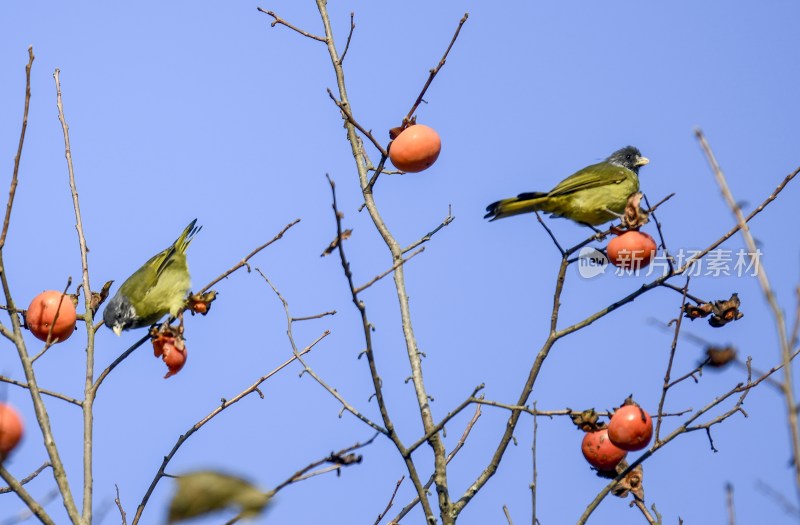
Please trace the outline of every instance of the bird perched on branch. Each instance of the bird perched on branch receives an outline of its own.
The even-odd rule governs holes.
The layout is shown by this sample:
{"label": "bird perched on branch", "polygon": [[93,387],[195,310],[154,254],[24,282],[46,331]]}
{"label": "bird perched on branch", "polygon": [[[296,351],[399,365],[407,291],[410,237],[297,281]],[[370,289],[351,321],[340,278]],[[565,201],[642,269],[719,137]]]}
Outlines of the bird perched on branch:
{"label": "bird perched on branch", "polygon": [[537,211],[548,213],[555,217],[564,217],[579,223],[591,225],[599,225],[614,219],[624,212],[628,197],[639,190],[638,174],[640,167],[648,163],[649,159],[643,157],[638,149],[632,146],[627,146],[615,152],[602,162],[588,166],[569,176],[548,192],[532,192],[520,194],[516,197],[501,200],[488,205],[485,217],[493,220],[510,216]]}
{"label": "bird perched on branch", "polygon": [[172,245],[150,259],[124,282],[105,308],[103,315],[104,323],[119,336],[123,330],[145,327],[157,323],[166,313],[176,318],[184,305],[190,286],[190,276],[185,253],[194,236],[202,227],[195,227],[196,218],[184,230]]}

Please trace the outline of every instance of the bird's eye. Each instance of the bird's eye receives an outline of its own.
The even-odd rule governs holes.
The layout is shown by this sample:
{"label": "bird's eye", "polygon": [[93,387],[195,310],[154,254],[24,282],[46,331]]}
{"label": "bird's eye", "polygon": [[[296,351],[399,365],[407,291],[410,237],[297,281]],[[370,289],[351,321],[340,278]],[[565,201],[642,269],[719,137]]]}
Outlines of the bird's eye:
{"label": "bird's eye", "polygon": [[626,157],[625,155],[626,160],[630,160],[632,157],[632,155],[630,154],[626,154]]}

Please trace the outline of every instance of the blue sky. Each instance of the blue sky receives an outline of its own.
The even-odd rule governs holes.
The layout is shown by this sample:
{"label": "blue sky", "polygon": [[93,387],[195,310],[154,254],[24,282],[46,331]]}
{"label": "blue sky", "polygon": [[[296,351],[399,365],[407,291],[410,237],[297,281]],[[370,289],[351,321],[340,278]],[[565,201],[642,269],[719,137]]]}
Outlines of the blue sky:
{"label": "blue sky", "polygon": [[[435,166],[420,174],[381,177],[375,195],[385,220],[403,245],[416,240],[441,222],[451,206],[455,218],[405,270],[434,415],[441,418],[482,382],[488,399],[514,403],[535,354],[545,338],[559,255],[543,230],[528,216],[487,223],[481,218],[486,203],[524,191],[547,190],[564,177],[630,143],[652,160],[641,172],[642,188],[653,201],[677,193],[658,213],[671,251],[702,249],[734,224],[692,133],[698,125],[706,132],[737,199],[751,210],[798,164],[800,55],[793,36],[800,9],[793,1],[735,5],[719,1],[654,5],[635,2],[508,3],[330,2],[338,48],[342,50],[353,10],[357,26],[344,66],[355,117],[382,141],[408,110],[466,10],[471,17],[416,115],[442,135],[443,151]],[[309,357],[310,365],[361,410],[375,417],[358,318],[336,258],[318,256],[336,234],[325,173],[335,180],[346,227],[355,230],[346,247],[358,284],[389,268],[391,260],[361,205],[353,162],[338,112],[325,91],[336,86],[325,46],[270,23],[258,5],[313,33],[323,33],[314,2],[145,2],[133,4],[17,2],[3,6],[0,29],[0,189],[9,183],[19,135],[28,45],[35,47],[31,111],[5,262],[15,299],[22,308],[42,289],[62,289],[69,275],[79,280],[80,262],[52,73],[59,68],[95,288],[111,278],[120,283],[153,254],[167,246],[194,216],[204,226],[188,252],[195,288],[207,283],[297,217],[301,223],[252,262],[276,284],[297,317],[337,309],[336,316],[298,324],[294,332],[301,347],[331,330]],[[96,404],[96,513],[108,512],[103,524],[119,522],[112,503],[115,483],[130,517],[164,456],[186,429],[291,355],[282,305],[258,275],[241,271],[220,284],[211,316],[187,319],[188,363],[180,375],[164,381],[165,367],[143,346],[105,381]],[[759,486],[764,483],[794,501],[783,399],[766,384],[750,393],[745,405],[749,418],[735,416],[714,430],[715,454],[701,432],[683,436],[645,462],[645,492],[668,522],[724,523],[726,482],[734,484],[738,522],[795,523]],[[218,467],[270,488],[313,460],[372,435],[306,375],[295,364],[263,385],[265,399],[246,398],[192,437],[171,462],[169,472]],[[656,326],[676,316],[680,295],[659,289],[556,344],[531,395],[540,409],[611,408],[631,393],[653,413],[660,394],[672,334]],[[285,489],[261,523],[372,523],[405,469],[388,440],[378,438],[358,466]],[[578,452],[581,436],[565,418],[539,419],[539,518],[542,523],[573,523],[602,486]],[[754,277],[695,278],[691,292],[711,300],[739,293],[745,318],[718,331],[699,320],[685,330],[714,343],[733,343],[762,370],[778,364],[777,337]],[[397,427],[409,444],[421,435],[391,280],[387,278],[363,294],[376,330],[376,354]],[[794,182],[752,225],[780,304],[791,318],[799,276],[796,206],[800,192]],[[462,523],[503,523],[502,505],[508,505],[516,524],[529,521],[531,420],[524,419],[497,474],[461,517]],[[639,287],[643,277],[582,279],[571,268],[563,297],[562,322],[573,322]],[[508,414],[486,407],[468,442],[451,465],[450,491],[458,496],[485,466]],[[83,382],[84,333],[80,330],[36,364],[41,385],[79,397]],[[50,415],[76,490],[80,483],[81,422],[77,408],[48,400]],[[697,409],[744,378],[731,368],[676,388],[667,399],[667,410]],[[26,416],[29,435],[6,466],[22,478],[46,459],[27,393],[10,386],[2,394]],[[98,372],[141,335],[102,331],[97,338]],[[626,502],[608,498],[594,515],[594,523],[643,523]],[[144,523],[161,523],[173,485],[164,479],[147,507]],[[675,373],[691,370],[704,349],[684,337],[678,348]],[[583,240],[587,231],[564,220],[548,223],[565,245]],[[4,342],[0,365],[5,375],[21,376],[14,349]],[[446,445],[452,449],[470,416],[469,410],[448,426]],[[52,477],[44,474],[28,486],[37,498],[52,490]],[[23,507],[13,496],[1,496],[0,517]],[[407,480],[396,497],[394,512],[413,497]],[[417,463],[427,474],[431,454],[422,446]],[[62,523],[61,506],[55,501],[46,507]],[[744,246],[737,236],[722,247],[734,251]]]}

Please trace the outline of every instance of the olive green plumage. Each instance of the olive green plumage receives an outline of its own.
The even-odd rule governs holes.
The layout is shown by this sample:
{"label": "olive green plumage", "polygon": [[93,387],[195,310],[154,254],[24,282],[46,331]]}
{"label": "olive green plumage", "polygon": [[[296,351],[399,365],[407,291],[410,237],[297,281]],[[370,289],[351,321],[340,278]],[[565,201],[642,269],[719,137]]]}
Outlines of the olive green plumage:
{"label": "olive green plumage", "polygon": [[195,227],[196,218],[184,230],[178,238],[171,246],[154,256],[125,281],[105,308],[103,316],[105,324],[118,335],[124,330],[143,327],[154,324],[167,314],[176,317],[184,305],[187,293],[190,287],[190,276],[185,253],[195,234],[199,231],[201,227]]}
{"label": "olive green plumage", "polygon": [[523,193],[515,197],[501,200],[488,205],[485,217],[493,220],[510,216],[537,211],[548,213],[555,217],[564,217],[583,224],[599,225],[614,219],[624,212],[628,197],[639,190],[638,172],[640,167],[647,164],[649,160],[641,155],[640,151],[631,145],[615,152],[604,161],[584,168],[566,178],[549,192],[535,192]]}

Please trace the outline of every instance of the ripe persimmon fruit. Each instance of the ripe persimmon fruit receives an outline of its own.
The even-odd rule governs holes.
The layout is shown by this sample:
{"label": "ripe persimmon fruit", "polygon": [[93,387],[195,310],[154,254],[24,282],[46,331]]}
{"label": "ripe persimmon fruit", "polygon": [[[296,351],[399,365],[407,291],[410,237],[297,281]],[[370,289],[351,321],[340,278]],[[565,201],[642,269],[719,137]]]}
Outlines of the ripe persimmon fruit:
{"label": "ripe persimmon fruit", "polygon": [[400,170],[407,172],[420,172],[430,167],[437,159],[441,150],[441,140],[438,134],[433,128],[420,124],[412,124],[399,134],[390,145],[389,154],[392,164]]}
{"label": "ripe persimmon fruit", "polygon": [[15,408],[5,403],[0,402],[0,462],[17,446],[21,439],[23,434],[23,425],[21,417]]}
{"label": "ripe persimmon fruit", "polygon": [[614,413],[608,425],[608,437],[612,443],[623,450],[632,451],[640,450],[648,446],[651,440],[653,432],[653,426],[651,417],[645,410],[635,404],[627,404],[617,409]]}
{"label": "ripe persimmon fruit", "polygon": [[587,432],[582,441],[581,449],[586,460],[594,467],[601,471],[613,471],[617,464],[626,456],[627,452],[610,441],[607,428],[603,428],[595,431]]}
{"label": "ripe persimmon fruit", "polygon": [[637,270],[646,267],[656,255],[657,247],[655,240],[649,234],[634,230],[630,230],[613,238],[608,244],[606,250],[609,261],[616,266],[626,269]]}
{"label": "ripe persimmon fruit", "polygon": [[43,292],[35,297],[30,304],[25,316],[27,325],[34,336],[43,341],[47,341],[49,333],[51,343],[62,342],[69,338],[74,331],[77,318],[76,310],[71,298],[60,291],[49,290]]}

